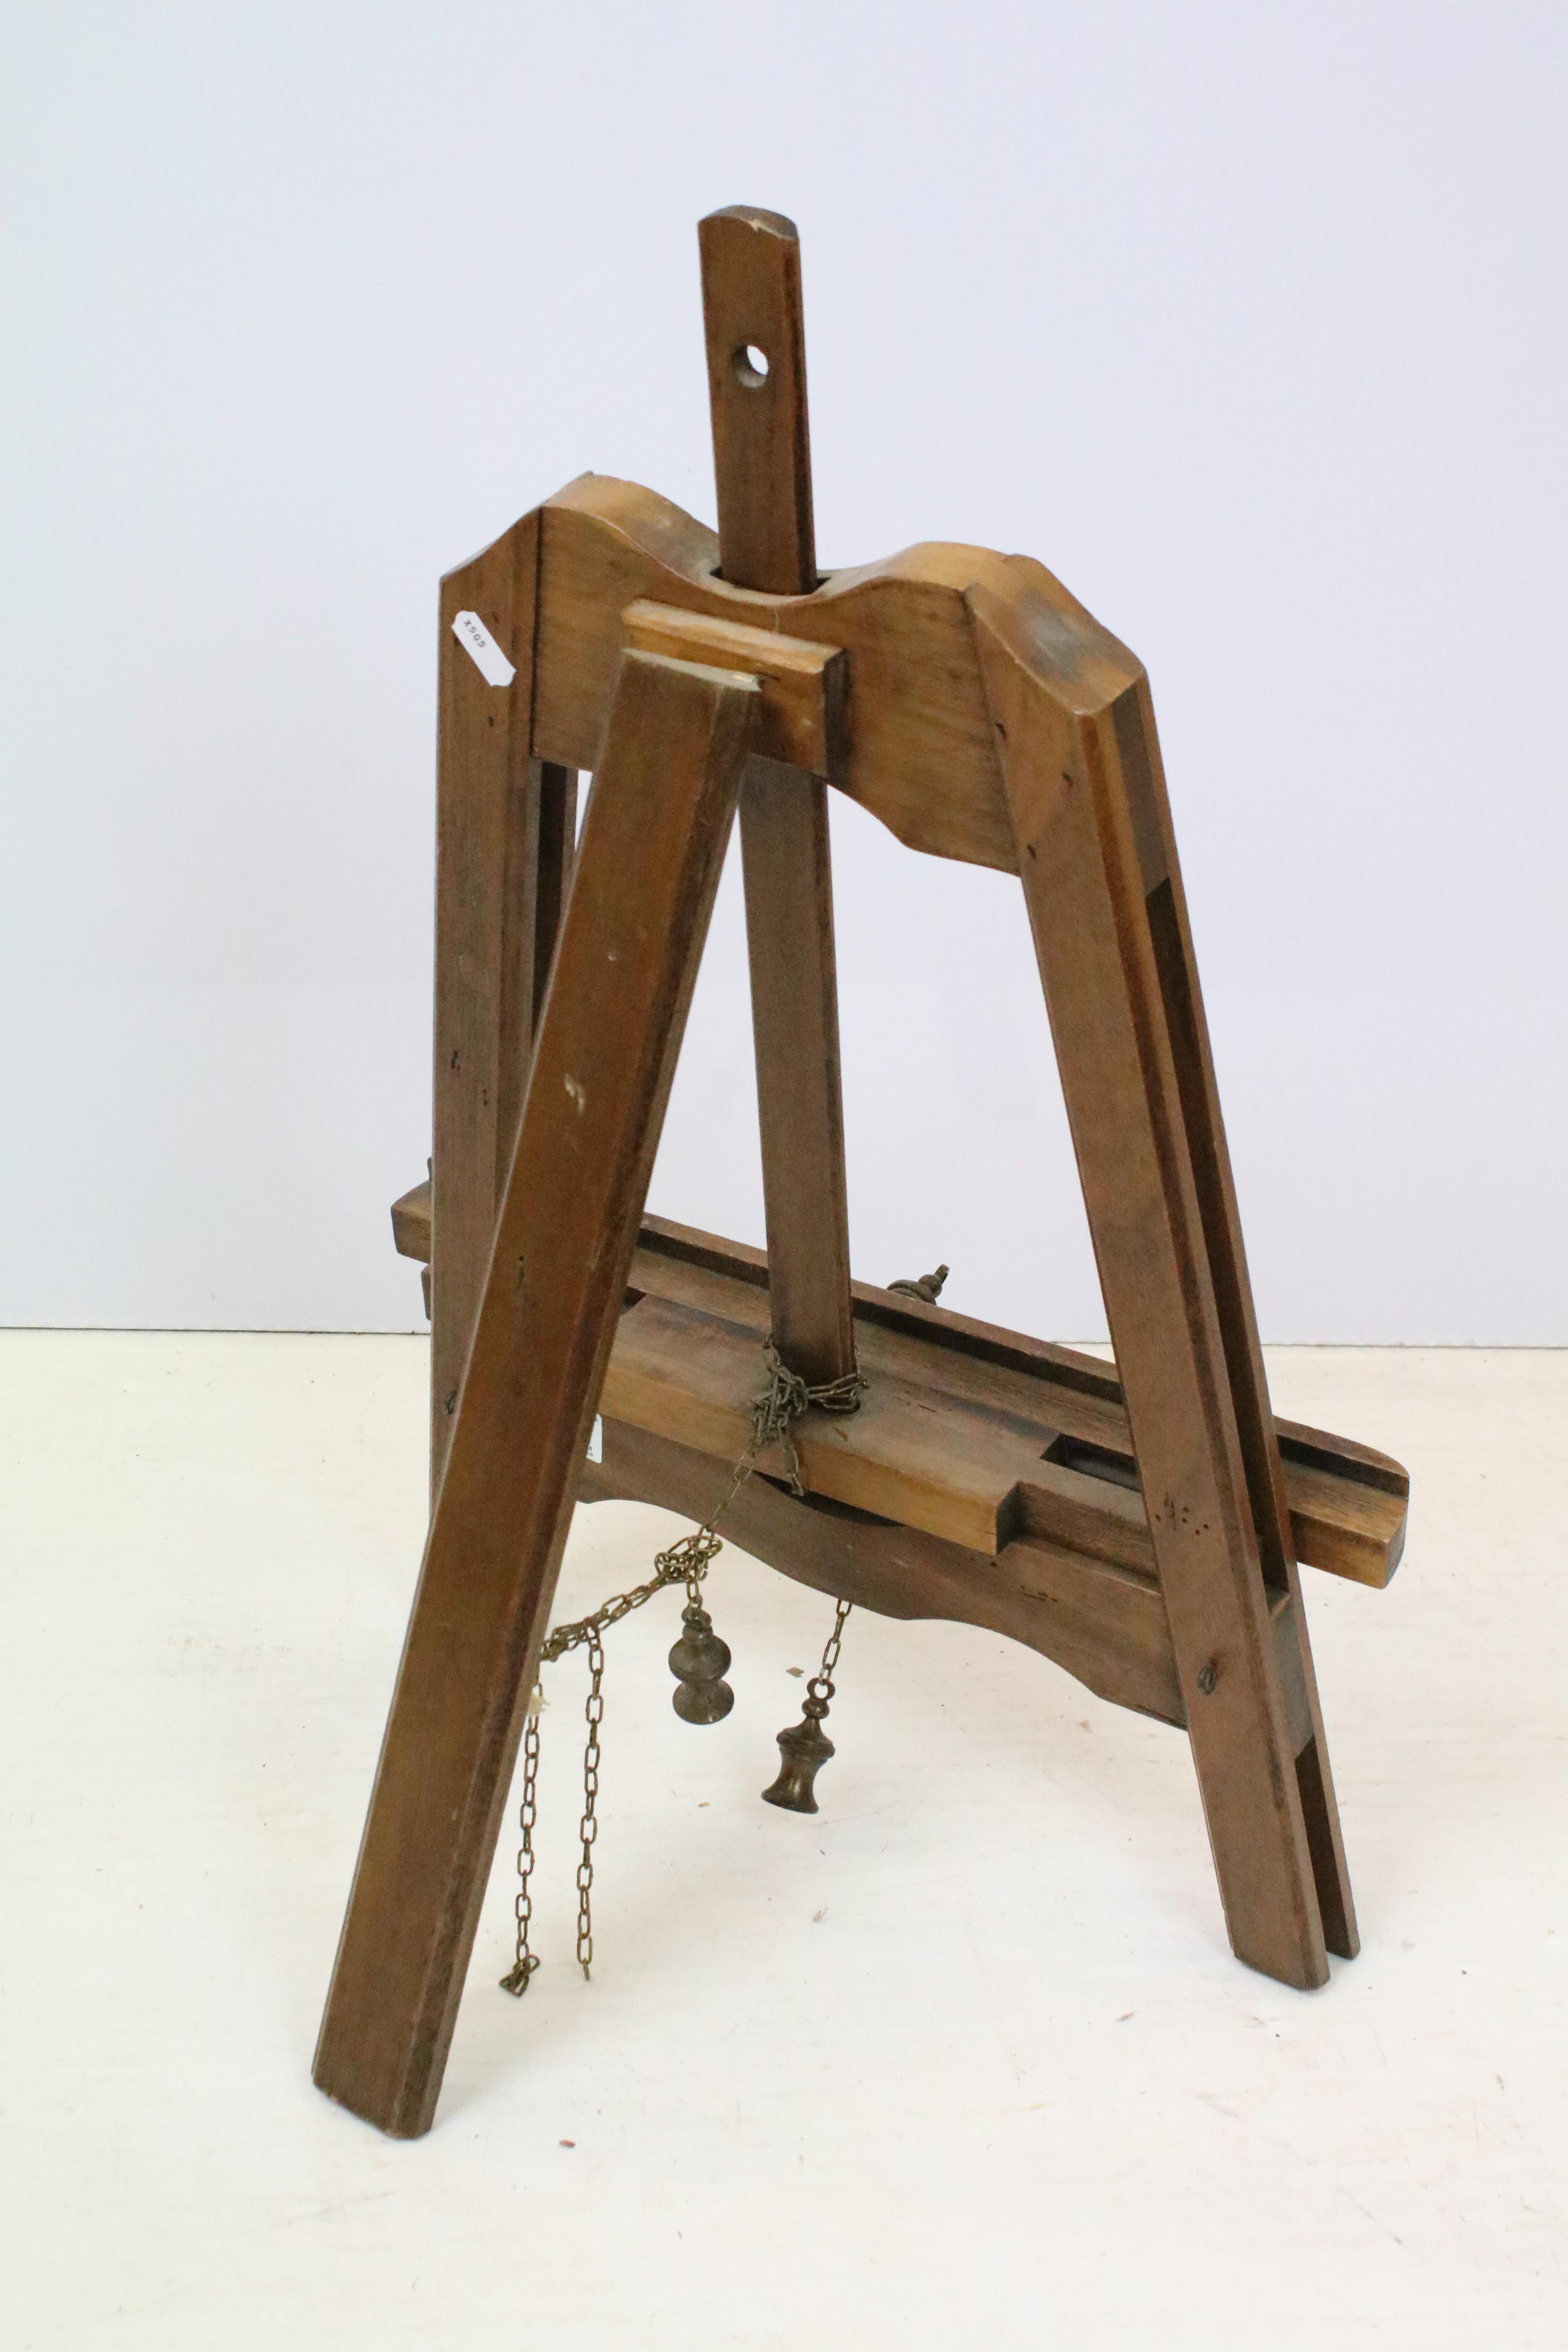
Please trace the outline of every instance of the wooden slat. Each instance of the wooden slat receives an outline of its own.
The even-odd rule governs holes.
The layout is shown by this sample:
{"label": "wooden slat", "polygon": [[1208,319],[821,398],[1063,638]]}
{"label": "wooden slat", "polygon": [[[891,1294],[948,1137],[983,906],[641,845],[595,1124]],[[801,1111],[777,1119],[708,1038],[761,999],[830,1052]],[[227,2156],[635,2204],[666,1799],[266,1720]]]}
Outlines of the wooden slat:
{"label": "wooden slat", "polygon": [[[741,828],[773,1340],[785,1365],[814,1385],[839,1381],[855,1369],[827,799],[820,775],[836,764],[824,724],[824,751],[783,766],[754,758],[741,799]],[[808,595],[816,587],[800,253],[795,225],[772,212],[734,205],[707,217],[699,228],[722,573],[730,587],[777,595]]]}
{"label": "wooden slat", "polygon": [[[439,606],[436,989],[434,1032],[431,1477],[433,1493],[443,1464],[482,1285],[531,1051],[535,975],[541,779],[531,757],[539,518],[535,512],[442,582]],[[455,615],[475,611],[516,669],[510,688],[489,684],[451,629]]]}
{"label": "wooden slat", "polygon": [[[858,1412],[847,1416],[810,1413],[795,1433],[804,1482],[809,1490],[946,1538],[973,1550],[994,1553],[1005,1537],[1003,1514],[1016,1485],[1019,1457],[1036,1458],[982,1415],[950,1412],[939,1417],[931,1391],[879,1371]],[[648,1297],[624,1317],[602,1394],[605,1413],[705,1453],[714,1461],[715,1503],[727,1484],[718,1465],[739,1458],[748,1441],[751,1397],[761,1384],[762,1364],[755,1333],[667,1299]],[[782,1457],[768,1456],[771,1466],[782,1469]]]}
{"label": "wooden slat", "polygon": [[[853,1286],[860,1355],[865,1364],[994,1414],[1083,1440],[1136,1475],[1131,1437],[1115,1366],[857,1282]],[[1408,1476],[1392,1458],[1347,1440],[1288,1422],[1281,1426],[1287,1490],[1304,1561],[1373,1587],[1387,1583],[1404,1549]],[[658,1219],[647,1219],[633,1270],[638,1287],[706,1309],[760,1335],[767,1318],[758,1292],[766,1275],[763,1255],[747,1246]]]}
{"label": "wooden slat", "polygon": [[823,776],[842,761],[848,663],[841,649],[640,599],[623,616],[626,642],[642,649],[746,673],[756,677],[762,695],[755,738],[758,754]]}
{"label": "wooden slat", "polygon": [[[1058,1663],[1104,1698],[1180,1726],[1185,1719],[1163,1601],[1154,1580],[1058,1546],[1022,1538],[991,1557],[818,1497],[801,1500],[761,1475],[742,1487],[721,1522],[724,1539],[815,1590],[899,1619],[936,1618],[973,1623],[1017,1640]],[[619,1496],[651,1502],[700,1520],[713,1507],[715,1465],[710,1456],[606,1416],[602,1462],[584,1466],[579,1492],[585,1502]]]}
{"label": "wooden slat", "polygon": [[719,502],[719,535],[723,579],[734,585],[782,594],[809,593],[816,585],[799,245],[795,225],[778,214],[737,205],[716,212],[699,223],[705,336]]}
{"label": "wooden slat", "polygon": [[[852,1286],[861,1358],[909,1381],[1080,1441],[1136,1477],[1131,1437],[1114,1365],[858,1282]],[[1392,1458],[1351,1440],[1289,1421],[1277,1423],[1296,1556],[1302,1563],[1375,1589],[1388,1584],[1403,1555],[1408,1498],[1408,1475]],[[760,1339],[768,1327],[765,1255],[743,1244],[652,1217],[645,1220],[632,1278],[641,1289],[707,1310]],[[402,1254],[422,1259],[428,1250],[428,1187],[418,1186],[394,1205],[395,1234]],[[1107,1508],[1144,1527],[1141,1507],[1130,1515],[1125,1500],[1108,1498]],[[1118,1538],[1117,1557],[1142,1563],[1129,1536]],[[745,1394],[755,1374],[755,1356],[735,1373]],[[629,1325],[616,1348],[633,1344]]]}
{"label": "wooden slat", "polygon": [[318,2085],[384,2130],[405,2137],[426,2130],[431,2119],[556,1576],[734,808],[757,689],[731,676],[629,653],[593,795],[468,1368],[427,1542],[315,2062]]}
{"label": "wooden slat", "polygon": [[431,1209],[431,1183],[428,1178],[392,1203],[391,1213],[395,1247],[398,1254],[428,1265],[430,1251]]}
{"label": "wooden slat", "polygon": [[1036,625],[1026,602],[975,591],[970,601],[1018,839],[1019,860],[1083,1191],[1139,1464],[1229,1934],[1237,1955],[1276,1979],[1305,1989],[1327,1980],[1325,1920],[1290,1741],[1292,1711],[1269,1619],[1270,1591],[1284,1591],[1281,1515],[1264,1517],[1253,1444],[1274,1444],[1266,1393],[1242,1394],[1252,1372],[1226,1336],[1244,1268],[1208,1213],[1218,1134],[1217,1106],[1201,1102],[1186,1079],[1193,1034],[1179,1027],[1148,914],[1148,783],[1128,784],[1126,736],[1118,740],[1116,706],[1139,685],[1135,675],[1100,701],[1086,696],[1074,663],[1063,664],[1054,614]]}
{"label": "wooden slat", "polygon": [[834,1382],[854,1370],[855,1356],[826,790],[820,779],[753,758],[742,793],[741,827],[773,1334],[784,1361],[811,1385]]}
{"label": "wooden slat", "polygon": [[1298,1721],[1310,1725],[1311,1757],[1296,1773],[1328,1949],[1347,1958],[1359,1951],[1359,1937],[1296,1565],[1294,1539],[1258,1334],[1204,1005],[1147,679],[1141,677],[1112,706],[1116,751],[1143,883],[1145,913],[1174,1073],[1251,1511],[1266,1587],[1289,1605],[1274,1611],[1279,1666],[1289,1706]]}

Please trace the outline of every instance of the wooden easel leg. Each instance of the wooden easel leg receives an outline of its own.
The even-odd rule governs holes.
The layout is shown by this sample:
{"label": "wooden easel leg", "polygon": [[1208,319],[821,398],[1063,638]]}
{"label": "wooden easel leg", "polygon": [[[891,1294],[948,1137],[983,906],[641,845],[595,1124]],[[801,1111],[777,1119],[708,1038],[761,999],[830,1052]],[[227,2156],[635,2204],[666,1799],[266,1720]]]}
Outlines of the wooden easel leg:
{"label": "wooden easel leg", "polygon": [[1327,1948],[1342,1958],[1356,1957],[1359,1937],[1328,1752],[1225,1130],[1150,693],[1146,679],[1112,707],[1117,759],[1141,859],[1150,931],[1251,1507],[1266,1585],[1272,1596],[1288,1595],[1288,1608],[1275,1607],[1278,1654],[1291,1723],[1310,1725],[1310,1735],[1295,1757],[1295,1770]]}
{"label": "wooden easel leg", "polygon": [[740,782],[757,692],[752,680],[632,653],[624,657],[432,1521],[316,2055],[318,2086],[387,2132],[416,2137],[430,2124],[521,1728],[521,1711],[545,1628],[589,1428],[605,1368]]}
{"label": "wooden easel leg", "polygon": [[742,792],[741,825],[761,1136],[773,1334],[784,1362],[813,1386],[838,1381],[855,1369],[826,786],[819,777],[754,757]]}
{"label": "wooden easel leg", "polygon": [[[1019,861],[1116,1354],[1126,1399],[1227,1925],[1237,1954],[1268,1974],[1304,1989],[1327,1980],[1326,1928],[1353,1949],[1353,1928],[1336,1830],[1303,1619],[1285,1536],[1276,1448],[1229,1186],[1216,1097],[1192,1076],[1206,1055],[1163,793],[1142,703],[1085,710],[1081,694],[1054,688],[1048,622],[1037,631],[983,591],[973,598],[977,637],[1017,836]],[[1179,953],[1160,940],[1175,908]]]}
{"label": "wooden easel leg", "polygon": [[[544,766],[530,758],[540,518],[531,512],[487,550],[441,582],[438,670],[437,826],[432,1179],[432,1494],[444,1462],[530,1065],[541,960],[547,965],[560,913],[560,812],[576,795],[574,772]],[[491,684],[451,627],[461,612],[475,612],[515,669],[510,685]]]}
{"label": "wooden easel leg", "polygon": [[507,779],[483,775],[493,737],[454,725],[441,769],[444,854],[438,865],[437,940],[437,1060],[432,1169],[433,1223],[441,1226],[440,1282],[430,1273],[432,1496],[443,1465],[505,1176],[515,1139],[537,1025],[569,884],[575,834],[576,772],[531,759]]}

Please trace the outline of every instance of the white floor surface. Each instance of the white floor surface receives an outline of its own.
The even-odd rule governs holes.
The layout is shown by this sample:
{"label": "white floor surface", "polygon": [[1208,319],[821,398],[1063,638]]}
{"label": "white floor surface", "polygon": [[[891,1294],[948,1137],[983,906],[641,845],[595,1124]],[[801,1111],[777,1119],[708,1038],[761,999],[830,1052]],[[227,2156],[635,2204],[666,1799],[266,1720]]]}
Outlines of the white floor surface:
{"label": "white floor surface", "polygon": [[[1321,1993],[1296,1996],[1237,1965],[1226,1945],[1186,1743],[1179,1734],[1100,1703],[1047,1661],[970,1628],[851,1619],[816,1821],[757,1801],[831,1619],[825,1601],[728,1550],[711,1580],[738,1702],[722,1727],[688,1729],[668,1706],[672,1595],[610,1636],[593,1983],[571,1963],[584,1662],[549,1670],[535,1936],[547,1962],[521,2004],[496,1989],[510,1949],[511,1840],[502,1840],[435,2131],[393,2145],[314,2092],[309,2064],[422,1538],[426,1348],[415,1339],[13,1333],[0,1338],[5,1786],[3,2343],[32,2347],[416,2347],[863,2352],[945,2347],[1560,2347],[1568,2342],[1565,2004],[1568,1352],[1285,1349],[1270,1356],[1278,1409],[1385,1447],[1415,1478],[1407,1560],[1383,1595],[1308,1573],[1309,1611],[1364,1944]],[[556,1611],[574,1613],[642,1576],[666,1517],[611,1505],[578,1514]]]}

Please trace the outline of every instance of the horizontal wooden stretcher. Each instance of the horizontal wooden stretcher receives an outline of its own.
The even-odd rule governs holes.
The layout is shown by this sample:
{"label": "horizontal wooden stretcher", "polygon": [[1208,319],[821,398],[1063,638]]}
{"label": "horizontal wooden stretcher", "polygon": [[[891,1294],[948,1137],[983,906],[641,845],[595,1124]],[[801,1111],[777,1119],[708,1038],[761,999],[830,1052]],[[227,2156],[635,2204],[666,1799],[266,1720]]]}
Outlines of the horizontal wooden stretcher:
{"label": "horizontal wooden stretcher", "polygon": [[[1114,1365],[858,1282],[853,1286],[858,1357],[871,1386],[856,1414],[810,1413],[796,1435],[805,1500],[795,1497],[774,1456],[729,1507],[724,1530],[735,1543],[798,1580],[891,1615],[943,1617],[989,1626],[1051,1656],[1106,1696],[1180,1725],[1185,1719],[1121,1391]],[[766,1255],[740,1244],[649,1216],[644,1221],[602,1396],[604,1460],[583,1467],[581,1497],[654,1499],[705,1518],[746,1443],[769,1318]],[[1373,1588],[1389,1582],[1404,1549],[1409,1479],[1391,1458],[1343,1438],[1282,1420],[1278,1430],[1293,1535],[1302,1562]],[[394,1238],[404,1255],[428,1262],[430,1187],[423,1183],[393,1206]]]}

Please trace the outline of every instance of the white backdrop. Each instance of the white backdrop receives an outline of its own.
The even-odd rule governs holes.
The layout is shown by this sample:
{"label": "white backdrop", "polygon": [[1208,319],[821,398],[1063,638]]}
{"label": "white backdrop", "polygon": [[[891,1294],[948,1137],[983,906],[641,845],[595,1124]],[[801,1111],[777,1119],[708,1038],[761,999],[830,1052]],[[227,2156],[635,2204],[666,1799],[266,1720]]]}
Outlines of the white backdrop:
{"label": "white backdrop", "polygon": [[[436,579],[584,467],[637,478],[712,519],[694,221],[740,199],[791,213],[804,236],[820,559],[830,567],[942,536],[1039,554],[1151,667],[1265,1334],[1278,1339],[1565,1342],[1564,570],[1563,215],[1568,18],[1558,6],[1139,5],[505,6],[40,5],[6,9],[4,702],[2,1319],[17,1324],[408,1328],[419,1322],[417,1276],[391,1253],[385,1204],[424,1171],[427,1123]],[[952,1303],[1068,1339],[1103,1329],[1016,886],[910,856],[843,803],[835,816],[856,1267],[875,1279],[952,1263]],[[656,1208],[761,1239],[742,940],[728,876],[653,1192]]]}

